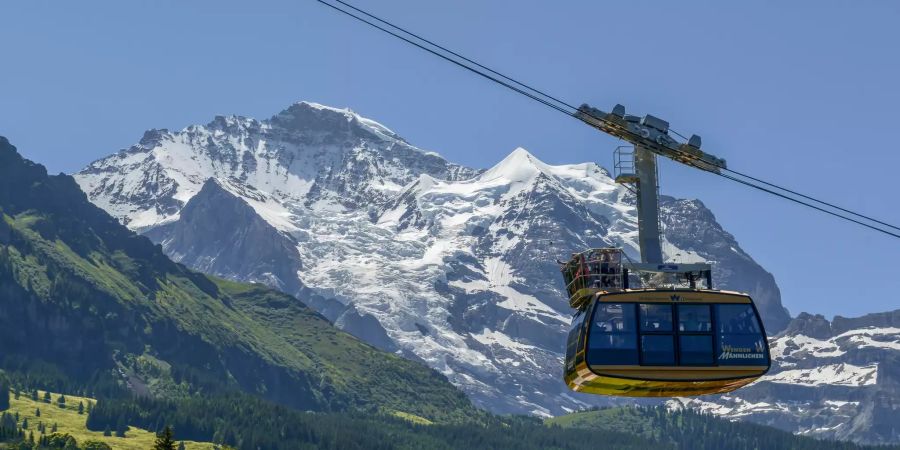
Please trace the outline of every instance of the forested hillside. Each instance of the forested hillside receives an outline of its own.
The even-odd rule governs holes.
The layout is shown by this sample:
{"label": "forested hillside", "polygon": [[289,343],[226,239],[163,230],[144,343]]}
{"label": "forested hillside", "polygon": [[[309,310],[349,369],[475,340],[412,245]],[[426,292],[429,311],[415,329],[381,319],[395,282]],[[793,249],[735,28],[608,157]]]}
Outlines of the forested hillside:
{"label": "forested hillside", "polygon": [[868,448],[895,449],[900,447],[867,447],[847,442],[820,440],[796,435],[770,427],[750,423],[729,421],[691,410],[669,411],[664,406],[646,408],[640,407],[622,407],[590,410],[546,420],[548,424],[569,429],[587,429],[595,431],[614,431],[630,433],[650,439],[679,450],[717,450],[721,449],[744,450],[773,449],[814,450],[851,450]]}
{"label": "forested hillside", "polygon": [[[31,446],[29,436],[34,435],[36,443],[48,442],[53,435],[78,437],[78,448],[98,450],[102,447],[87,447],[92,442],[109,443],[113,448],[136,449],[150,442],[147,430],[161,430],[166,424],[174,425],[177,440],[186,442],[188,450],[209,448],[209,444],[192,439],[213,441],[250,449],[502,449],[581,449],[585,448],[634,449],[788,449],[859,450],[874,448],[797,436],[769,427],[725,420],[689,411],[671,412],[663,408],[617,408],[576,413],[542,423],[536,418],[517,416],[503,417],[484,415],[478,421],[450,424],[433,423],[422,418],[403,414],[361,413],[323,413],[301,412],[241,394],[203,398],[199,396],[180,401],[130,400],[104,400],[96,403],[91,399],[68,395],[68,406],[59,406],[60,394],[47,395],[42,391],[20,391],[9,410],[0,414],[0,449],[5,443],[16,449],[63,448],[50,446]],[[62,409],[69,417],[56,431]],[[76,402],[88,404],[82,416]]]}
{"label": "forested hillside", "polygon": [[119,396],[122,392],[149,398],[175,400],[195,395],[241,391],[301,410],[334,411],[383,409],[414,414],[435,421],[462,420],[478,412],[444,377],[422,365],[378,350],[333,327],[328,321],[291,297],[260,286],[237,284],[199,274],[169,260],[156,245],[127,229],[88,201],[70,176],[48,176],[42,166],[23,160],[7,141],[0,137],[0,367],[16,379],[60,391],[88,391],[101,396]]}

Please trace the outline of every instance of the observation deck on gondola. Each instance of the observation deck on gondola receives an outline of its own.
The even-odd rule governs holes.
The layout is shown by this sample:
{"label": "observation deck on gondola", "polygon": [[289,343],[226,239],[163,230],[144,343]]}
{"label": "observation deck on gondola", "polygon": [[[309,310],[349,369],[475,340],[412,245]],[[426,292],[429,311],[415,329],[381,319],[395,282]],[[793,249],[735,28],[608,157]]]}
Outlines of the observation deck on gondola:
{"label": "observation deck on gondola", "polygon": [[628,269],[622,265],[623,253],[620,249],[610,248],[597,248],[573,254],[571,259],[561,267],[570,306],[578,310],[598,292],[628,289]]}
{"label": "observation deck on gondola", "polygon": [[579,253],[573,253],[569,261],[560,265],[565,284],[570,306],[575,309],[581,309],[596,293],[648,288],[689,289],[712,289],[711,274],[711,265],[703,263],[681,264],[676,263],[654,264],[631,262],[621,248],[592,248]]}

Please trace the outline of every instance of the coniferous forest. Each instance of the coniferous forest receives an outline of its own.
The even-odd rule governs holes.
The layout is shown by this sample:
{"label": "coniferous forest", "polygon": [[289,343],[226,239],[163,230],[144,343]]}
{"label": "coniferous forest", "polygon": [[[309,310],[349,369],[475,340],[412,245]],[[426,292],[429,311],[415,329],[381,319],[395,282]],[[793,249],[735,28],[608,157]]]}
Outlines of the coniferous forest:
{"label": "coniferous forest", "polygon": [[[545,421],[523,416],[504,417],[487,415],[468,421],[440,424],[417,423],[406,418],[374,412],[324,413],[301,412],[244,394],[236,393],[209,399],[194,398],[175,401],[160,401],[143,398],[99,400],[89,413],[86,420],[89,430],[123,434],[128,432],[125,424],[151,430],[163,437],[168,427],[172,433],[171,442],[187,440],[215,442],[218,447],[277,449],[410,449],[427,448],[446,449],[469,448],[576,449],[588,445],[592,448],[637,449],[649,447],[664,449],[768,449],[772,448],[849,450],[867,448],[850,443],[819,441],[758,425],[727,421],[688,410],[672,412],[660,407],[595,409]],[[0,440],[10,449],[102,449],[107,444],[91,441],[78,443],[70,436],[24,423],[16,417],[16,412],[4,411],[0,417]],[[21,389],[18,395],[30,395],[33,390]],[[13,387],[7,396],[18,389]]]}

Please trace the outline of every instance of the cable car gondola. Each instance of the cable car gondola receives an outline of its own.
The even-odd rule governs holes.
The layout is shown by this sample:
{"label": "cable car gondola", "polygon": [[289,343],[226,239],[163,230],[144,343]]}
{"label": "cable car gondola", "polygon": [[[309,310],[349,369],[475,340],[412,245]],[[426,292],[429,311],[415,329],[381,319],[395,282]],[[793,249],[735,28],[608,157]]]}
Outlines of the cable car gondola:
{"label": "cable car gondola", "polygon": [[568,338],[564,380],[572,390],[589,393],[646,397],[687,396],[728,392],[750,383],[767,372],[770,366],[768,343],[760,316],[748,294],[712,289],[712,267],[705,263],[680,264],[664,262],[660,227],[657,156],[663,156],[695,168],[718,174],[727,169],[725,160],[701,151],[701,138],[695,134],[684,144],[679,143],[669,136],[669,122],[650,115],[642,117],[626,114],[623,105],[616,105],[610,114],[583,104],[578,110],[576,117],[606,133],[632,143],[632,150],[621,147],[614,152],[615,181],[634,193],[637,207],[638,234],[641,262],[625,264],[623,250],[615,248],[597,249],[577,254],[562,268],[571,306],[576,310]]}
{"label": "cable car gondola", "polygon": [[[709,265],[664,264],[651,271],[639,264],[624,265],[622,249],[608,248],[590,250],[575,255],[562,269],[571,304],[576,310],[568,336],[565,366],[565,381],[572,390],[586,393],[622,396],[649,397],[689,396],[728,392],[750,383],[767,372],[770,366],[770,357],[763,325],[752,299],[747,294],[698,287],[699,283],[710,282]],[[642,280],[652,279],[658,287],[665,279],[676,280],[668,287],[628,288]],[[676,287],[682,281],[687,287]]]}

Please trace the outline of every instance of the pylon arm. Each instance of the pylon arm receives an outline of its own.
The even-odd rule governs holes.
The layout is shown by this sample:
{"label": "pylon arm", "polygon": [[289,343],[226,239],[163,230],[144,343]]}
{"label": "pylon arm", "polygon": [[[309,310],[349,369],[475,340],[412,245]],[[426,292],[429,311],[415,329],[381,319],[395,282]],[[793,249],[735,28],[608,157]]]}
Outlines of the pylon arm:
{"label": "pylon arm", "polygon": [[[696,288],[700,282],[705,282],[705,289],[712,289],[712,268],[710,264],[704,263],[689,263],[685,264],[673,263],[651,264],[653,263],[629,263],[625,265],[630,274],[658,274],[673,277],[675,282],[686,282],[691,289]],[[666,284],[665,282],[661,283],[657,280],[656,284]]]}
{"label": "pylon arm", "polygon": [[606,133],[647,149],[654,153],[695,168],[711,172],[718,173],[726,167],[726,161],[700,150],[701,140],[698,135],[693,135],[687,143],[680,143],[668,135],[669,123],[650,114],[642,118],[631,115],[626,115],[624,106],[620,105],[615,106],[612,113],[607,113],[584,103],[579,109],[575,117],[592,126]]}
{"label": "pylon arm", "polygon": [[684,264],[674,263],[663,263],[659,264],[643,263],[628,263],[627,266],[632,269],[632,271],[660,273],[676,273],[701,272],[710,271],[712,267],[707,263],[688,263]]}

